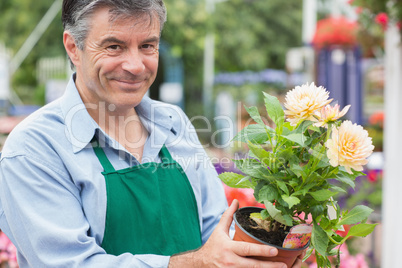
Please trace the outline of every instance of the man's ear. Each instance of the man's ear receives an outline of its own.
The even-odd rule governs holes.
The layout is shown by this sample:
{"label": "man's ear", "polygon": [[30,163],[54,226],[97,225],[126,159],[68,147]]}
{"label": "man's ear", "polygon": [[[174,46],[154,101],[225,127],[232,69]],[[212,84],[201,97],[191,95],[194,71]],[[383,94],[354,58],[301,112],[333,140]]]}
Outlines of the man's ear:
{"label": "man's ear", "polygon": [[78,66],[80,61],[79,58],[79,49],[77,46],[73,37],[68,31],[64,31],[63,36],[63,41],[65,49],[70,59],[75,66]]}

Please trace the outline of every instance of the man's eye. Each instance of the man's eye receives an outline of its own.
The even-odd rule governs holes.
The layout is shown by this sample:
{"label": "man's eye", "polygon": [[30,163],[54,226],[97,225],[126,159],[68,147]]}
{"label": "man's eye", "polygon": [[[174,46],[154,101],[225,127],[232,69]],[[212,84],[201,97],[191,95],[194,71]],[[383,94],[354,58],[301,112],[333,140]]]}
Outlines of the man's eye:
{"label": "man's eye", "polygon": [[159,50],[154,46],[156,45],[149,44],[145,44],[141,46],[141,50],[145,53],[148,54],[152,54],[157,52]]}
{"label": "man's eye", "polygon": [[107,50],[112,51],[116,51],[120,49],[121,47],[118,45],[112,45],[110,46],[109,47],[108,45]]}

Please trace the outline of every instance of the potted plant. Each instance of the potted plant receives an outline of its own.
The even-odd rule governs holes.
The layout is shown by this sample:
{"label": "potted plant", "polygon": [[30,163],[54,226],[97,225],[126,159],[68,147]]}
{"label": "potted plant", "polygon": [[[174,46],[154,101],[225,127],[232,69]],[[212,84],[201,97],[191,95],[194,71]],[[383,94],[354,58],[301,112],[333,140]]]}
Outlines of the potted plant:
{"label": "potted plant", "polygon": [[[288,252],[296,251],[309,246],[305,259],[315,252],[318,267],[331,267],[330,256],[340,257],[340,247],[350,236],[366,236],[374,230],[375,224],[365,223],[373,209],[359,205],[348,211],[342,211],[335,199],[336,195],[354,187],[355,177],[364,175],[362,170],[374,148],[366,130],[348,120],[342,122],[340,118],[345,115],[350,106],[345,107],[341,112],[338,105],[331,106],[328,92],[322,87],[317,87],[312,83],[295,87],[286,94],[284,109],[276,97],[264,93],[265,108],[275,127],[265,124],[256,107],[245,108],[256,123],[247,126],[238,133],[234,140],[247,143],[249,151],[245,158],[232,160],[243,174],[229,172],[221,173],[219,177],[226,185],[236,188],[250,188],[254,190],[254,196],[257,202],[264,204],[265,208],[253,210],[247,221],[253,227],[236,226],[235,240],[240,240],[238,233],[243,229],[263,231],[269,236],[274,234],[279,230],[288,234],[291,227],[301,224],[310,226],[311,233],[302,232],[299,240],[311,236],[309,242],[291,244]],[[344,237],[336,233],[344,225],[353,225]],[[239,222],[238,215],[245,207],[235,213],[234,217],[237,226]],[[297,255],[286,261],[289,268],[294,261]],[[286,251],[282,243],[275,246]],[[259,238],[259,243],[266,243]]]}

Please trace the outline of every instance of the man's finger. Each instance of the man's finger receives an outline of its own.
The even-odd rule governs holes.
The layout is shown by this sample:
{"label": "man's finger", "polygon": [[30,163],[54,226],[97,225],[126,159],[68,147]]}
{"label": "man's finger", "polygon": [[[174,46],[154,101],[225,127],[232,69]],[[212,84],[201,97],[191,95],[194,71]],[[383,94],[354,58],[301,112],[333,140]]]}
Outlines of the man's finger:
{"label": "man's finger", "polygon": [[235,213],[239,206],[239,204],[238,200],[234,199],[231,204],[229,208],[223,213],[220,221],[216,228],[221,228],[224,232],[228,233],[228,232],[233,220],[233,214]]}
{"label": "man's finger", "polygon": [[234,253],[235,253],[240,256],[246,257],[247,256],[253,256],[270,257],[275,256],[279,253],[278,252],[277,248],[266,245],[257,244],[253,243],[238,241],[236,241],[232,249]]}
{"label": "man's finger", "polygon": [[297,258],[293,266],[291,267],[294,268],[300,268],[302,264],[302,259],[298,258]]}

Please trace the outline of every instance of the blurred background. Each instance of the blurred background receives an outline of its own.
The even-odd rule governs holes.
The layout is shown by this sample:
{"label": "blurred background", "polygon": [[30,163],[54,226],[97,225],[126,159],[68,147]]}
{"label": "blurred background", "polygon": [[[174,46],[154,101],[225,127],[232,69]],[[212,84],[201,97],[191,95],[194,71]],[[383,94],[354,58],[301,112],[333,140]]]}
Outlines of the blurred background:
{"label": "blurred background", "polygon": [[[398,69],[394,70],[395,76],[389,76],[398,90],[400,86],[399,80],[392,79],[400,74],[401,53],[386,49],[386,38],[399,44],[400,36],[401,1],[371,0],[164,0],[168,10],[168,20],[163,31],[160,49],[160,61],[157,79],[149,91],[149,97],[181,106],[198,131],[201,141],[219,172],[237,169],[227,160],[245,152],[245,147],[233,145],[230,141],[250,120],[243,105],[262,107],[261,114],[265,114],[262,103],[263,91],[283,99],[286,92],[297,85],[314,82],[325,87],[340,106],[353,105],[346,117],[366,128],[373,139],[375,151],[367,167],[366,176],[357,179],[355,190],[337,198],[343,208],[349,208],[357,204],[364,204],[376,209],[371,221],[381,223],[373,234],[363,239],[350,239],[345,248],[341,267],[401,267],[397,266],[385,266],[382,251],[383,190],[385,90],[387,55],[392,58],[395,52]],[[45,104],[61,96],[72,73],[69,66],[62,42],[61,0],[0,0],[0,148],[13,128],[28,115]],[[0,267],[17,267],[14,247],[0,231]],[[254,205],[251,192],[225,188],[228,200],[235,198],[240,200],[241,206]],[[316,267],[313,259],[309,259],[303,267]]]}

